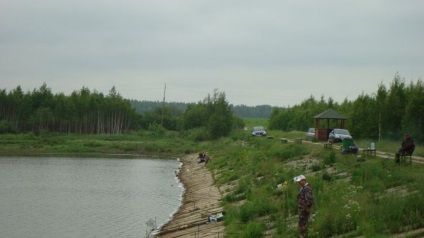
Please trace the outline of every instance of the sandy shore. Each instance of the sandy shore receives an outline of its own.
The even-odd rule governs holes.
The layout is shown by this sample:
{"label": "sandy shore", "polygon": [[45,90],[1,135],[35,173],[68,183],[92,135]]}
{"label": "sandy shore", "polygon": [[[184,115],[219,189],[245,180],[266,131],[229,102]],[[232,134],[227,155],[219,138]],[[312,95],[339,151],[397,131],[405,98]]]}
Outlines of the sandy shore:
{"label": "sandy shore", "polygon": [[170,221],[162,227],[156,237],[164,238],[185,237],[224,237],[225,231],[225,227],[222,222],[216,222],[208,223],[208,213],[215,214],[223,211],[222,206],[221,208],[219,202],[222,197],[218,188],[213,185],[213,179],[212,175],[206,167],[204,163],[198,163],[197,155],[191,155],[180,159],[183,164],[178,176],[183,184],[185,189],[182,205]]}

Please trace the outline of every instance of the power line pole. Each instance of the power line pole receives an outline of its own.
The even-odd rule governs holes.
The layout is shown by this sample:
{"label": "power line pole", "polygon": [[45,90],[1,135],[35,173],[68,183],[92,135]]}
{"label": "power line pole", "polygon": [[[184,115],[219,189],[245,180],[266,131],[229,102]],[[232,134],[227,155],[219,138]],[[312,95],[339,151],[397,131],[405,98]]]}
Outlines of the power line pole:
{"label": "power line pole", "polygon": [[163,98],[162,111],[162,117],[161,124],[163,127],[164,113],[165,99],[166,85],[165,83]]}

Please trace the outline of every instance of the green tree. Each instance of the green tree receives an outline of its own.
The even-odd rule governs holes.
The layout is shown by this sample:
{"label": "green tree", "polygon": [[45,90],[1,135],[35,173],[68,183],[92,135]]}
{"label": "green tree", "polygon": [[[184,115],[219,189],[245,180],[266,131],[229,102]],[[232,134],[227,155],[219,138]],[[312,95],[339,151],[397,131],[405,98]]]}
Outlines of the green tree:
{"label": "green tree", "polygon": [[384,116],[388,113],[385,111],[390,110],[386,107],[387,103],[387,97],[388,93],[386,88],[384,84],[381,83],[378,87],[376,97],[377,110],[378,118],[378,123],[379,127],[378,128],[379,136],[378,134],[378,139],[380,139],[388,134],[389,133],[384,129],[388,127],[388,120],[383,120]]}
{"label": "green tree", "polygon": [[186,130],[195,128],[206,127],[206,126],[208,122],[209,114],[206,105],[200,102],[196,104],[192,104],[188,105],[187,109],[183,116],[183,126]]}
{"label": "green tree", "polygon": [[384,115],[382,115],[387,121],[386,127],[384,128],[387,134],[390,139],[396,139],[401,138],[402,130],[402,118],[405,113],[406,101],[405,87],[405,83],[397,73],[394,79],[390,86],[389,92],[387,98],[385,107],[386,109]]}
{"label": "green tree", "polygon": [[402,119],[402,127],[405,132],[409,132],[413,135],[416,140],[424,141],[424,135],[421,133],[424,129],[424,86],[422,81],[418,80],[415,85],[411,81],[411,83],[407,89],[408,100],[406,104],[405,113]]}
{"label": "green tree", "polygon": [[217,138],[225,136],[228,136],[232,129],[233,125],[233,114],[230,108],[229,104],[226,99],[225,93],[215,90],[212,98],[208,97],[206,101],[209,113],[208,128],[210,134],[213,138]]}
{"label": "green tree", "polygon": [[208,95],[203,101],[196,104],[192,104],[188,106],[186,111],[183,117],[183,124],[185,129],[205,128],[205,134],[210,135],[214,139],[224,136],[228,136],[233,127],[234,120],[234,116],[229,104],[226,99],[225,93],[214,90],[214,95]]}
{"label": "green tree", "polygon": [[351,113],[350,115],[352,123],[352,126],[349,128],[351,133],[358,138],[371,138],[378,139],[378,115],[377,104],[376,100],[368,95],[362,94],[353,102]]}
{"label": "green tree", "polygon": [[156,108],[149,112],[144,113],[144,114],[140,122],[142,128],[147,129],[153,124],[162,125],[163,128],[167,130],[171,130],[176,131],[180,130],[181,128],[183,113],[176,108],[167,106],[166,106],[162,108]]}

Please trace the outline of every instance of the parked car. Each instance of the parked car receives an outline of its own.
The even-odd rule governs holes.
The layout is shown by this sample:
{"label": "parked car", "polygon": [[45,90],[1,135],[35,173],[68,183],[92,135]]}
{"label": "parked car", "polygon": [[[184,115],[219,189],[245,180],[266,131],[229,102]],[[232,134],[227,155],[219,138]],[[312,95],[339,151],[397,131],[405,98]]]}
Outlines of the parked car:
{"label": "parked car", "polygon": [[332,143],[336,142],[340,142],[344,139],[352,139],[352,137],[348,130],[344,129],[334,129],[329,133],[329,137],[328,141]]}
{"label": "parked car", "polygon": [[306,138],[312,138],[310,139],[315,138],[315,128],[309,128],[307,132],[306,133]]}
{"label": "parked car", "polygon": [[265,128],[262,126],[257,126],[253,128],[252,131],[252,135],[255,136],[266,136],[267,133],[266,132]]}

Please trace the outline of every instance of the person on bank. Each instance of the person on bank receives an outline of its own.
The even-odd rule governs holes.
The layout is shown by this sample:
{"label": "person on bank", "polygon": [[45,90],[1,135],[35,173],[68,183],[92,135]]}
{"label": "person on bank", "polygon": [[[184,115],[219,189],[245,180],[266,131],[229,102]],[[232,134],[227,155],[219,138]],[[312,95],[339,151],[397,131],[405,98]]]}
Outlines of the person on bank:
{"label": "person on bank", "polygon": [[306,181],[306,177],[304,175],[300,175],[296,177],[294,177],[294,182],[298,183],[301,188],[297,196],[297,201],[299,218],[298,225],[299,229],[300,237],[307,237],[310,212],[314,201],[313,197],[313,193],[312,186]]}
{"label": "person on bank", "polygon": [[197,159],[199,159],[198,163],[201,163],[206,162],[206,153],[199,153],[199,155]]}
{"label": "person on bank", "polygon": [[411,136],[407,133],[405,133],[403,137],[404,137],[404,139],[401,145],[401,149],[400,147],[396,154],[396,164],[399,165],[400,165],[400,156],[407,155],[412,155],[413,151],[414,153],[415,146],[414,141]]}

